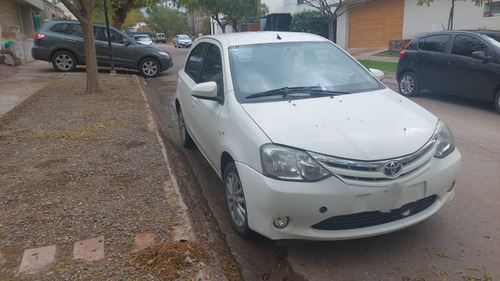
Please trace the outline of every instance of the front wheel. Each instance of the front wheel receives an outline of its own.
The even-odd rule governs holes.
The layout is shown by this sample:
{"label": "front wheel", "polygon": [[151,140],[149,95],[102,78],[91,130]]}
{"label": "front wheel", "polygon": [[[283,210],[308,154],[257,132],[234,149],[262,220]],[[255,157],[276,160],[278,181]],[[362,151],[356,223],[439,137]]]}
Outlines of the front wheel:
{"label": "front wheel", "polygon": [[143,77],[148,78],[155,77],[159,75],[161,67],[159,63],[156,59],[150,58],[145,58],[140,61],[139,66],[139,71]]}
{"label": "front wheel", "polygon": [[399,92],[404,96],[415,96],[419,94],[420,92],[420,87],[418,79],[414,73],[412,72],[405,72],[401,77],[399,81]]}
{"label": "front wheel", "polygon": [[494,99],[494,105],[497,112],[498,113],[500,114],[500,90],[499,90],[496,95]]}
{"label": "front wheel", "polygon": [[74,70],[76,68],[77,64],[75,56],[70,52],[68,51],[60,51],[56,53],[55,53],[52,59],[52,64],[55,70],[59,71],[60,72],[70,72]]}
{"label": "front wheel", "polygon": [[231,223],[237,234],[245,238],[249,238],[253,235],[253,231],[248,227],[247,207],[244,193],[242,184],[240,180],[236,166],[233,161],[227,165],[224,170],[224,176],[223,176],[225,187],[225,200],[227,209]]}
{"label": "front wheel", "polygon": [[195,146],[195,144],[193,140],[189,134],[186,128],[185,122],[183,116],[181,108],[179,108],[178,111],[178,119],[179,131],[181,139],[182,145],[187,148],[191,148]]}

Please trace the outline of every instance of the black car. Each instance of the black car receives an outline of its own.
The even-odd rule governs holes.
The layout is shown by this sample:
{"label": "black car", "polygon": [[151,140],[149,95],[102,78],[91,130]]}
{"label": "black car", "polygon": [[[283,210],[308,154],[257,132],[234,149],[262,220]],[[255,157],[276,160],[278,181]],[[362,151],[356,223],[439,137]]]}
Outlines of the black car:
{"label": "black car", "polygon": [[[34,59],[47,61],[52,63],[53,67],[58,71],[67,72],[73,71],[77,65],[85,65],[85,59],[82,28],[78,21],[68,20],[53,20],[46,22],[35,36],[34,45],[31,51]],[[139,71],[143,77],[155,77],[161,72],[170,68],[173,64],[171,55],[166,51],[150,46],[146,46],[138,43],[128,35],[110,26],[110,36],[112,48],[114,66],[122,68],[135,69]],[[101,24],[93,24],[97,62],[98,66],[102,66],[109,67],[111,64],[106,26]]]}
{"label": "black car", "polygon": [[402,95],[411,96],[419,94],[421,90],[425,89],[482,100],[493,102],[496,109],[500,114],[500,31],[475,30],[473,31],[441,31],[416,36],[405,48],[401,53],[397,69],[397,78],[399,85],[399,91]]}

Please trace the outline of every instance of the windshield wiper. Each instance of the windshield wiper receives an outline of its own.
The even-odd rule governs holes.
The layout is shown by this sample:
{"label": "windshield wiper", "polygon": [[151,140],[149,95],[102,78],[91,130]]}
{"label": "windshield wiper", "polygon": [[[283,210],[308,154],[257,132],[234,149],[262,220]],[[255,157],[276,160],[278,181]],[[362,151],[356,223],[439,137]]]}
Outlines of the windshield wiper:
{"label": "windshield wiper", "polygon": [[330,96],[337,95],[350,94],[350,92],[340,91],[325,90],[319,86],[309,86],[307,87],[285,87],[266,91],[252,94],[246,97],[246,99],[250,99],[255,98],[273,96],[280,96],[280,95],[284,98],[289,94],[299,93],[303,94],[318,95]]}

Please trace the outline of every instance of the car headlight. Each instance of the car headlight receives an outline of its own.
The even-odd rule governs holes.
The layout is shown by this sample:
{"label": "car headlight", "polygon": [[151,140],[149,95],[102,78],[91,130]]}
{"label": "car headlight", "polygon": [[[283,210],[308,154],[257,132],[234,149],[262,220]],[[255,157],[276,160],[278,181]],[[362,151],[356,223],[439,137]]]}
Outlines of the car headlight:
{"label": "car headlight", "polygon": [[263,174],[266,176],[282,180],[299,181],[318,181],[327,177],[331,176],[331,173],[322,166],[304,151],[273,144],[266,144],[261,146],[260,151]]}
{"label": "car headlight", "polygon": [[454,138],[452,133],[450,129],[446,124],[439,120],[437,124],[436,130],[435,132],[437,143],[437,148],[434,156],[438,158],[443,158],[447,156],[452,153],[455,149]]}
{"label": "car headlight", "polygon": [[163,56],[165,56],[170,59],[170,57],[169,53],[168,53],[164,51],[160,51],[159,54]]}

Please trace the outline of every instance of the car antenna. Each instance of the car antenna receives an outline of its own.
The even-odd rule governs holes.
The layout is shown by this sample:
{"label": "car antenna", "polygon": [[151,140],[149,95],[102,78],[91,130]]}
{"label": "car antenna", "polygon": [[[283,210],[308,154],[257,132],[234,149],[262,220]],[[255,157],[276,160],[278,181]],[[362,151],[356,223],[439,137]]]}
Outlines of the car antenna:
{"label": "car antenna", "polygon": [[282,39],[278,33],[276,38],[279,40],[281,40]]}

